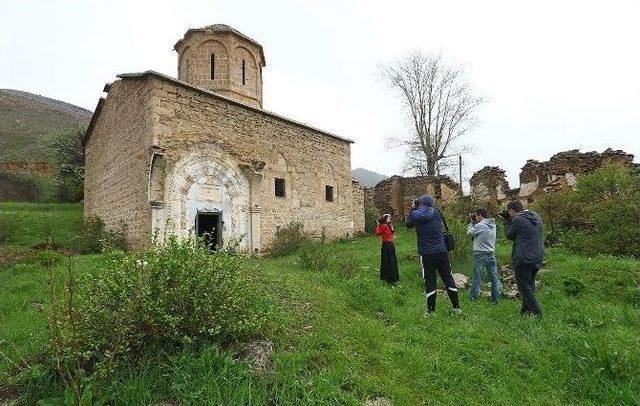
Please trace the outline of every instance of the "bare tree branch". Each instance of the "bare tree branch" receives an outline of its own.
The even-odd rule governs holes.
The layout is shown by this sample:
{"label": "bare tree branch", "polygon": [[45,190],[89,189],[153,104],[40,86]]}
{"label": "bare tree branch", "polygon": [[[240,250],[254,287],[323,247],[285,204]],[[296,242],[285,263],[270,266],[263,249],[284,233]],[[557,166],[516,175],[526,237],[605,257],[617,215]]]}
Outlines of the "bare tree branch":
{"label": "bare tree branch", "polygon": [[407,149],[403,171],[419,174],[435,175],[449,166],[448,159],[469,149],[458,143],[475,125],[477,121],[475,115],[477,108],[484,102],[483,98],[473,95],[469,84],[465,81],[462,68],[445,64],[440,55],[414,52],[396,62],[382,67],[381,72],[383,78],[390,86],[398,91],[411,122],[412,134],[404,140],[393,139],[393,145],[406,145]]}

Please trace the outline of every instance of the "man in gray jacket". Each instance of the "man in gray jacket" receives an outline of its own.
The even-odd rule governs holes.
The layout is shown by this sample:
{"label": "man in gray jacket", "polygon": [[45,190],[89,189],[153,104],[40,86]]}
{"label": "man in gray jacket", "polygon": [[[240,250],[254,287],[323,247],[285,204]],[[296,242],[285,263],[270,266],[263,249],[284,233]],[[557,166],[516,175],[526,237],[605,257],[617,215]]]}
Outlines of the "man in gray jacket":
{"label": "man in gray jacket", "polygon": [[470,298],[473,302],[478,299],[482,280],[482,269],[486,268],[491,284],[491,297],[493,304],[498,302],[500,291],[500,283],[497,273],[497,265],[494,253],[496,240],[496,228],[494,219],[490,217],[488,213],[485,209],[479,208],[472,215],[471,222],[468,227],[467,234],[473,238],[473,260],[472,279],[470,293]]}
{"label": "man in gray jacket", "polygon": [[534,314],[541,318],[542,312],[535,295],[535,278],[542,264],[544,255],[543,236],[543,222],[538,214],[524,209],[521,201],[513,201],[508,203],[506,212],[500,213],[504,220],[506,238],[513,240],[511,260],[515,275],[516,282],[522,299],[521,314]]}

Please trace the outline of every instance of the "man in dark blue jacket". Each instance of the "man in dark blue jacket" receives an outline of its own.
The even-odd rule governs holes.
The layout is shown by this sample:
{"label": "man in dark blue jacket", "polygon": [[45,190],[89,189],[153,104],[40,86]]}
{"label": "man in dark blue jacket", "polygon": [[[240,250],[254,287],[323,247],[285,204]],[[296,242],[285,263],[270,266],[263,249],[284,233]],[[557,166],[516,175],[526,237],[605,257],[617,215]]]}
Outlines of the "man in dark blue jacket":
{"label": "man in dark blue jacket", "polygon": [[535,279],[539,269],[542,265],[544,253],[543,236],[543,222],[538,214],[528,210],[524,210],[521,201],[513,201],[508,203],[506,211],[501,214],[504,220],[505,237],[513,241],[511,260],[515,275],[516,283],[522,299],[521,315],[534,314],[541,318],[542,312],[535,295]]}
{"label": "man in dark blue jacket", "polygon": [[419,205],[414,205],[406,220],[406,227],[411,228],[415,227],[417,236],[417,244],[425,287],[427,305],[425,316],[434,315],[436,303],[436,269],[440,276],[447,288],[447,292],[451,301],[455,315],[461,313],[459,305],[458,292],[452,274],[450,261],[444,239],[442,213],[434,207],[434,199],[429,195],[423,195],[419,201]]}

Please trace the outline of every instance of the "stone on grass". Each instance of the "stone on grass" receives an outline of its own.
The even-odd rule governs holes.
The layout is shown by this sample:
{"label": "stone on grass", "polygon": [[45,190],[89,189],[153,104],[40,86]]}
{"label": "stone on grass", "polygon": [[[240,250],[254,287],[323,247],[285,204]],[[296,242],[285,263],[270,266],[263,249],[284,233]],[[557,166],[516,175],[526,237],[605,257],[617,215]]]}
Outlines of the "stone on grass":
{"label": "stone on grass", "polygon": [[510,287],[506,287],[502,289],[502,292],[503,296],[509,299],[516,299],[518,296],[519,298],[519,293],[517,289],[509,288]]}
{"label": "stone on grass", "polygon": [[464,289],[468,287],[469,283],[469,279],[466,275],[459,273],[454,273],[453,276],[454,281],[457,287],[460,288]]}
{"label": "stone on grass", "polygon": [[385,397],[371,397],[364,402],[364,406],[392,406],[392,403],[390,399]]}
{"label": "stone on grass", "polygon": [[268,340],[256,340],[247,344],[243,352],[242,357],[243,360],[248,361],[251,366],[252,371],[256,374],[261,375],[268,373],[271,369],[272,363],[273,343]]}

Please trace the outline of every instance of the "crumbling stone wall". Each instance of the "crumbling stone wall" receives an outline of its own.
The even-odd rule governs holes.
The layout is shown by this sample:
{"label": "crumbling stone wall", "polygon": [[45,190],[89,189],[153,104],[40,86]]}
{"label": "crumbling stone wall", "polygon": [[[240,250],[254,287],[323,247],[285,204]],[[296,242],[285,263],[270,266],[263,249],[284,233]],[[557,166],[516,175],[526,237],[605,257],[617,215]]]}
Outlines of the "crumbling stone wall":
{"label": "crumbling stone wall", "polygon": [[506,179],[506,174],[504,170],[496,166],[486,166],[473,174],[470,180],[470,194],[473,201],[482,202],[486,202],[496,206],[506,201],[510,200],[514,197],[513,192],[509,187],[508,181]]}
{"label": "crumbling stone wall", "polygon": [[439,203],[444,204],[453,200],[460,196],[460,189],[458,184],[446,176],[419,176],[406,178],[396,175],[382,181],[375,186],[374,190],[373,205],[382,213],[390,213],[395,220],[402,220],[407,215],[414,199],[425,194],[430,194],[434,196]]}
{"label": "crumbling stone wall", "polygon": [[531,203],[538,195],[575,186],[577,175],[591,172],[607,164],[633,165],[633,155],[620,150],[614,150],[610,148],[601,153],[593,152],[582,153],[578,150],[572,150],[558,153],[554,155],[547,161],[541,162],[534,160],[528,160],[521,170],[519,198],[525,203]]}
{"label": "crumbling stone wall", "polygon": [[374,187],[370,187],[362,186],[364,197],[364,206],[367,207],[374,207],[374,201],[375,189]]}
{"label": "crumbling stone wall", "polygon": [[365,216],[364,212],[365,202],[365,188],[359,184],[359,182],[355,180],[352,180],[352,190],[353,194],[352,207],[352,216],[354,224],[354,230],[353,235],[358,235],[363,233],[365,228]]}

